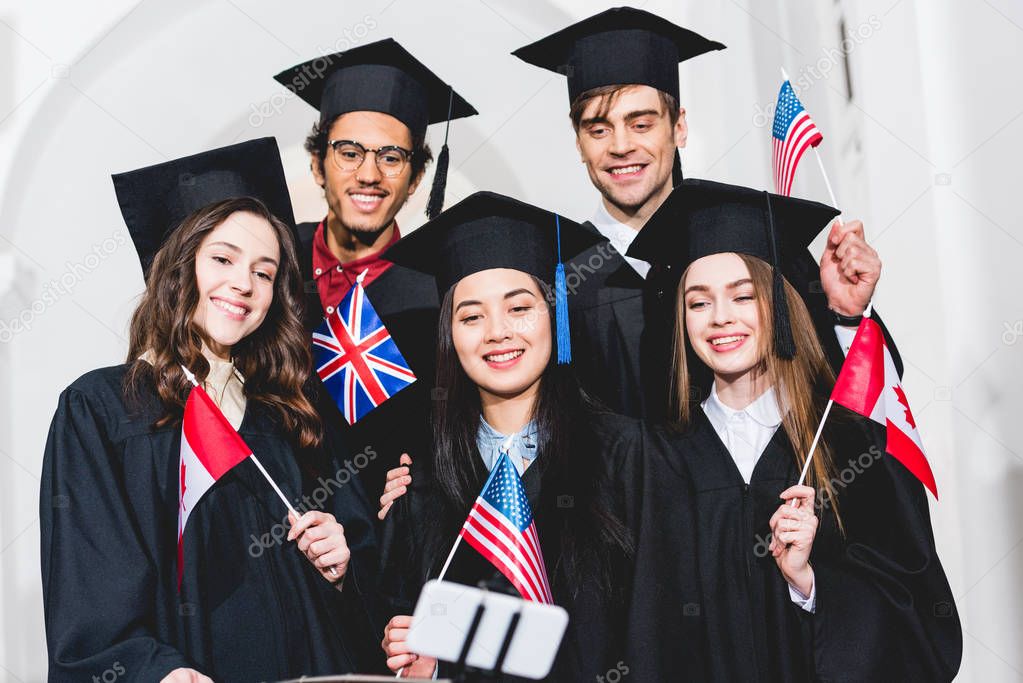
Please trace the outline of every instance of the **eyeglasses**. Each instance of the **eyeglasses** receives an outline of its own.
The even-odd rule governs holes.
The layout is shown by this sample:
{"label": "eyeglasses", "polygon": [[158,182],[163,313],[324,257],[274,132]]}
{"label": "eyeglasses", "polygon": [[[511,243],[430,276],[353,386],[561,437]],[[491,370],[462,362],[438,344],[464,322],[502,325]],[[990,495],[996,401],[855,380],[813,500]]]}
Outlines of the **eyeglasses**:
{"label": "eyeglasses", "polygon": [[368,148],[356,141],[350,140],[332,140],[327,143],[331,148],[334,162],[339,169],[344,172],[353,172],[360,168],[369,152],[374,154],[376,166],[385,177],[395,177],[400,175],[412,157],[413,152],[396,145],[383,146],[375,149]]}

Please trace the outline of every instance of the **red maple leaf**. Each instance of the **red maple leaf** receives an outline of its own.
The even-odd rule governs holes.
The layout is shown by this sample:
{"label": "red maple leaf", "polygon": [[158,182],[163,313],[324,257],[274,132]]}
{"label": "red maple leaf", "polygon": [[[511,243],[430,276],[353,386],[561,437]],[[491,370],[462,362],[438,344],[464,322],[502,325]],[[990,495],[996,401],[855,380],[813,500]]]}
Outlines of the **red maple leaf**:
{"label": "red maple leaf", "polygon": [[893,388],[896,394],[898,402],[905,408],[905,419],[912,429],[916,429],[916,424],[908,404],[908,400],[903,389],[902,389],[901,385],[895,385]]}

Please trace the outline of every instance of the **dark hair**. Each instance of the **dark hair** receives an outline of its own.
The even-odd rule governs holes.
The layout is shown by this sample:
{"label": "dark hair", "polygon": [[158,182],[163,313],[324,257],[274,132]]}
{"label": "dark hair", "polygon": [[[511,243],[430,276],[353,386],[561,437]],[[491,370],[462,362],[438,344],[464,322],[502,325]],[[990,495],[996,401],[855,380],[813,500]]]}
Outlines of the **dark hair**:
{"label": "dark hair", "polygon": [[[579,94],[571,103],[569,115],[574,129],[577,133],[580,128],[583,114],[589,101],[594,98],[601,98],[596,116],[601,117],[606,117],[618,96],[626,90],[635,87],[633,84],[619,85],[615,84],[591,89]],[[680,105],[675,97],[661,90],[657,90],[662,105],[667,111],[671,126],[675,125],[680,117]]]}
{"label": "dark hair", "polygon": [[[327,121],[315,123],[306,138],[304,145],[305,150],[313,157],[313,163],[317,163],[321,174],[325,174],[324,163],[326,158],[330,131],[334,123],[345,114],[340,114]],[[412,148],[411,167],[413,180],[420,177],[428,163],[433,160],[432,152],[426,141],[426,134],[425,130],[419,136],[412,132]]]}
{"label": "dark hair", "polygon": [[[322,422],[302,387],[311,373],[311,354],[302,320],[303,288],[291,230],[271,213],[262,201],[252,198],[235,198],[213,203],[188,216],[173,232],[155,256],[148,277],[146,290],[131,319],[128,362],[132,364],[125,379],[125,394],[127,398],[140,397],[152,381],[165,412],[156,422],[157,428],[181,419],[190,384],[180,366],[188,367],[201,382],[211,370],[202,352],[202,331],[192,320],[199,301],[195,261],[202,239],[236,212],[248,212],[267,220],[275,232],[282,256],[273,285],[273,299],[262,325],[232,347],[233,361],[245,379],[243,387],[247,400],[265,404],[279,419],[286,433],[293,434],[300,447],[316,446],[322,438]],[[134,362],[148,352],[150,362]]]}
{"label": "dark hair", "polygon": [[[532,415],[538,429],[538,457],[531,466],[539,468],[543,487],[536,514],[540,519],[563,519],[558,534],[569,588],[577,592],[586,576],[593,576],[604,596],[621,587],[611,584],[614,562],[633,553],[629,532],[607,505],[608,496],[601,494],[601,473],[588,456],[601,448],[594,436],[599,411],[581,389],[570,366],[558,365],[553,352],[540,380],[538,398]],[[446,513],[442,528],[458,530],[488,474],[477,448],[477,434],[482,421],[479,390],[462,368],[451,335],[454,285],[446,293],[440,306],[436,380],[445,400],[435,401],[433,413],[433,471]],[[534,277],[534,282],[550,303],[553,299],[549,286]],[[555,308],[548,306],[553,337]]]}

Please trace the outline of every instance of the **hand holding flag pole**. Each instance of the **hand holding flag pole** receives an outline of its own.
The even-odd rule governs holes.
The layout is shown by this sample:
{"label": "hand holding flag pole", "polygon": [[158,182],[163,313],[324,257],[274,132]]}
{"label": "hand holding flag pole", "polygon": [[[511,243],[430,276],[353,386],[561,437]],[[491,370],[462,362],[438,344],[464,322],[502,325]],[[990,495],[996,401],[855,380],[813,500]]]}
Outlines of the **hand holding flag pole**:
{"label": "hand holding flag pole", "polygon": [[[269,484],[284,504],[290,513],[297,520],[299,514],[285,496],[277,484],[264,467],[258,458],[254,453],[249,453],[248,457],[253,462]],[[192,383],[193,387],[198,387],[200,386],[194,374],[186,366],[180,365],[187,379]],[[332,576],[337,577],[338,575],[336,568],[332,566],[329,570]]]}

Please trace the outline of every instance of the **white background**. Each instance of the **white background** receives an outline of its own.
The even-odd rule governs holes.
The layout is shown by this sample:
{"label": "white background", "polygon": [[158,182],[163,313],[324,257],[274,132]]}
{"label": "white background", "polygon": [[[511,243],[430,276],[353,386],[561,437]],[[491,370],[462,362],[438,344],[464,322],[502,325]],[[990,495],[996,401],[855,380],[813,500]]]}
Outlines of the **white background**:
{"label": "white background", "polygon": [[[39,564],[38,486],[46,430],[60,390],[87,370],[124,361],[127,322],[143,283],[115,201],[109,174],[258,136],[275,135],[280,142],[299,219],[319,219],[325,210],[300,145],[316,113],[271,80],[272,73],[314,56],[393,36],[456,88],[483,113],[453,125],[448,204],[476,189],[493,189],[585,220],[598,201],[574,149],[563,80],[510,57],[511,50],[610,5],[604,2],[511,0],[274,2],[270,0],[166,0],[83,2],[37,0],[0,6],[0,649],[0,679],[31,682],[46,677]],[[862,218],[886,265],[877,300],[907,362],[905,382],[942,495],[932,506],[935,536],[965,624],[962,681],[1023,681],[1023,430],[1020,362],[1023,357],[1023,306],[1018,267],[1023,251],[1017,158],[1023,147],[1023,4],[1018,0],[727,0],[688,3],[648,0],[642,6],[730,46],[682,65],[682,100],[688,112],[690,143],[684,154],[685,174],[768,188],[770,176],[770,109],[779,86],[779,67],[807,80],[801,98],[826,137],[820,150],[845,216]],[[807,155],[797,175],[793,194],[828,201],[815,160]],[[400,217],[407,229],[422,221],[423,190]],[[843,30],[855,38],[847,43],[851,98],[839,49]],[[432,130],[436,152],[444,131]]]}

